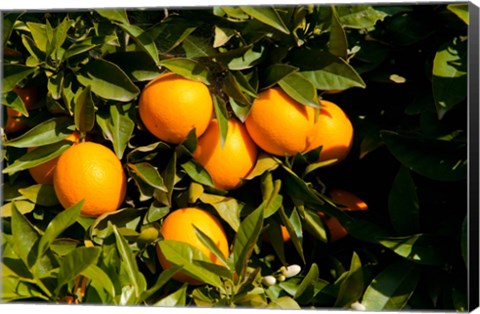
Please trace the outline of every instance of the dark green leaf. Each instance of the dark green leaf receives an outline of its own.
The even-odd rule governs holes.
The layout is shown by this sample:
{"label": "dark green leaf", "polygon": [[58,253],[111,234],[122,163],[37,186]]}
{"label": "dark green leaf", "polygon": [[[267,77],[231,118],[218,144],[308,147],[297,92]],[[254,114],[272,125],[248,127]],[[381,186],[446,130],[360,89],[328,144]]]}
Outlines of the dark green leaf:
{"label": "dark green leaf", "polygon": [[237,200],[231,197],[228,197],[204,193],[199,197],[200,201],[206,204],[213,206],[216,211],[223,220],[227,222],[234,231],[238,230],[240,223],[240,214],[242,206]]}
{"label": "dark green leaf", "polygon": [[335,303],[334,307],[349,307],[353,303],[360,299],[363,293],[364,287],[364,282],[362,266],[360,259],[355,251],[353,253],[349,270],[346,274],[340,285],[338,294]]}
{"label": "dark green leaf", "polygon": [[33,263],[29,263],[29,260],[28,260],[30,252],[36,242],[39,238],[39,233],[33,226],[17,209],[14,202],[12,205],[12,213],[11,224],[13,240],[13,249],[24,263],[26,265],[33,265]]}
{"label": "dark green leaf", "polygon": [[191,59],[181,58],[172,58],[170,59],[166,59],[161,61],[160,65],[161,65],[173,72],[186,78],[194,80],[199,81],[209,86],[209,73],[207,67],[197,61]]}
{"label": "dark green leaf", "polygon": [[[108,61],[110,61],[114,63],[122,69],[129,77],[132,81],[136,82],[149,81],[154,79],[160,75],[160,70],[152,60],[145,52],[139,51],[129,51],[125,52],[118,52],[110,54],[105,57]],[[135,60],[135,63],[130,61]]]}
{"label": "dark green leaf", "polygon": [[199,183],[212,187],[214,187],[214,184],[212,179],[207,170],[201,165],[197,162],[192,159],[182,164],[181,165],[182,169],[194,180]]}
{"label": "dark green leaf", "polygon": [[268,7],[252,6],[242,6],[239,8],[250,16],[261,22],[270,26],[286,34],[291,34],[288,28],[283,21],[277,11],[273,8]]}
{"label": "dark green leaf", "polygon": [[116,226],[113,226],[114,235],[115,235],[117,249],[121,258],[122,262],[122,267],[124,267],[129,279],[129,284],[134,287],[134,294],[136,299],[140,299],[139,298],[142,292],[146,290],[146,283],[145,279],[143,275],[139,270],[136,261],[135,257],[132,251],[124,237],[120,234]]}
{"label": "dark green leaf", "polygon": [[408,136],[388,131],[382,131],[381,136],[388,149],[405,167],[431,179],[443,181],[456,181],[464,179],[466,176],[467,163],[466,158],[466,148],[464,144],[432,139],[424,138],[417,136]]}
{"label": "dark green leaf", "polygon": [[62,94],[63,88],[63,84],[64,72],[62,71],[60,72],[55,74],[50,77],[49,77],[47,86],[49,93],[53,99],[58,100],[60,99]]}
{"label": "dark green leaf", "polygon": [[4,64],[3,67],[2,90],[3,93],[9,92],[19,83],[24,79],[34,72],[36,68],[26,66],[19,64]]}
{"label": "dark green leaf", "polygon": [[19,171],[25,170],[43,163],[57,157],[70,147],[73,143],[66,141],[61,142],[57,143],[40,147],[30,152],[25,154],[17,159],[10,165],[3,169],[2,172],[5,173],[13,174]]}
{"label": "dark green leaf", "polygon": [[52,221],[48,225],[43,235],[40,239],[38,247],[38,256],[44,255],[48,248],[51,244],[62,232],[75,223],[80,215],[81,209],[84,203],[84,199],[76,204],[68,208],[56,215]]}
{"label": "dark green leaf", "polygon": [[64,139],[71,134],[72,134],[75,129],[73,122],[69,117],[59,117],[57,118],[52,118],[41,123],[19,136],[7,142],[3,145],[21,148],[40,146],[57,143]]}
{"label": "dark green leaf", "polygon": [[126,24],[129,24],[127,13],[125,9],[117,9],[108,8],[104,9],[95,9],[95,11],[103,17],[109,20]]}
{"label": "dark green leaf", "polygon": [[95,122],[95,106],[92,97],[91,91],[91,87],[87,86],[80,94],[75,103],[74,117],[76,128],[79,131],[84,134],[92,130],[94,126]]}
{"label": "dark green leaf", "polygon": [[409,172],[405,167],[401,167],[392,185],[389,196],[389,207],[390,221],[397,232],[402,235],[413,234],[418,233],[420,228],[419,211],[419,206],[415,183],[414,182]]}
{"label": "dark green leaf", "polygon": [[185,306],[186,302],[187,294],[187,289],[188,285],[187,284],[183,284],[181,288],[165,297],[160,300],[153,305],[155,306],[168,307],[181,306]]}
{"label": "dark green leaf", "polygon": [[298,71],[298,68],[290,65],[277,63],[269,66],[265,69],[264,76],[262,82],[262,89],[265,89],[271,87],[288,75],[294,72]]}
{"label": "dark green leaf", "polygon": [[192,224],[194,228],[195,233],[197,237],[205,247],[207,247],[210,251],[212,253],[222,262],[224,266],[228,268],[229,264],[228,266],[227,260],[228,256],[224,256],[224,255],[220,250],[213,240],[206,234],[196,226]]}
{"label": "dark green leaf", "polygon": [[136,25],[132,25],[124,23],[120,23],[119,26],[132,36],[135,41],[140,47],[142,49],[149,55],[156,65],[159,65],[160,61],[157,47],[153,38],[148,32],[144,32],[140,27]]}
{"label": "dark green leaf", "polygon": [[153,187],[162,191],[167,192],[167,189],[164,183],[163,179],[156,168],[151,165],[152,164],[145,162],[141,162],[143,163],[129,164],[128,163],[128,167],[134,171],[144,182]]}
{"label": "dark green leaf", "polygon": [[27,117],[29,117],[29,113],[22,99],[18,95],[18,94],[13,91],[3,93],[2,98],[2,104],[3,104],[19,112],[23,115]]}
{"label": "dark green leaf", "polygon": [[101,247],[78,247],[70,252],[69,254],[63,257],[58,274],[57,280],[56,293],[58,294],[63,285],[74,279],[78,275],[87,269],[90,265],[94,265],[97,261],[100,255],[101,251]]}
{"label": "dark green leaf", "polygon": [[212,56],[217,53],[215,49],[212,46],[209,40],[191,35],[187,37],[183,40],[182,46],[185,51],[187,58],[191,58],[206,57]]}
{"label": "dark green leaf", "polygon": [[332,7],[332,13],[330,31],[329,43],[328,44],[330,54],[343,58],[345,60],[347,59],[348,45],[346,34],[341,24],[335,7]]}
{"label": "dark green leaf", "polygon": [[345,27],[357,29],[371,28],[379,21],[383,20],[387,15],[387,14],[381,11],[375,10],[372,6],[363,4],[359,4],[357,5],[342,5],[336,6],[336,8],[339,18],[341,24]]}
{"label": "dark green leaf", "polygon": [[112,46],[120,46],[117,35],[106,35],[104,36],[100,36],[88,37],[85,39],[76,42],[69,46],[63,56],[64,60],[66,60],[72,57],[91,50],[98,46],[106,44]]}
{"label": "dark green leaf", "polygon": [[452,256],[450,250],[453,248],[445,241],[444,237],[422,234],[417,234],[417,235],[398,237],[389,237],[379,238],[378,242],[382,245],[390,249],[400,256],[417,263],[427,265],[445,265],[451,260]]}
{"label": "dark green leaf", "polygon": [[204,268],[192,263],[196,260],[209,262],[209,259],[198,249],[186,243],[172,240],[161,240],[158,244],[162,253],[169,262],[175,265],[182,266],[182,272],[186,273],[191,277],[202,282],[204,282],[220,289],[223,289],[223,285],[219,277],[215,274]]}
{"label": "dark green leaf", "polygon": [[233,249],[233,253],[235,265],[235,269],[240,277],[243,277],[250,257],[257,242],[263,226],[264,208],[265,204],[264,202],[242,221],[239,227],[235,237]]}
{"label": "dark green leaf", "polygon": [[306,78],[300,73],[296,72],[292,72],[281,79],[278,83],[282,89],[286,93],[292,98],[302,104],[305,105],[317,108],[319,108],[318,95],[315,87],[310,80]]}
{"label": "dark green leaf", "polygon": [[319,275],[319,271],[318,267],[316,263],[312,263],[312,264],[307,274],[303,279],[296,290],[294,297],[297,301],[300,298],[305,298],[307,295],[307,300],[314,296],[313,295],[313,288],[315,283],[318,279]]}
{"label": "dark green leaf", "polygon": [[432,80],[434,97],[439,119],[442,119],[445,114],[460,102],[466,98],[467,94],[467,41],[456,37],[453,41],[441,46],[435,55],[433,63],[433,76]]}
{"label": "dark green leaf", "polygon": [[55,193],[53,185],[49,184],[36,184],[25,188],[21,188],[17,191],[23,196],[32,202],[39,205],[48,207],[53,206],[59,204],[58,200]]}
{"label": "dark green leaf", "polygon": [[370,285],[367,288],[363,296],[362,303],[368,311],[397,310],[402,310],[405,306],[414,291],[420,276],[420,268],[413,263],[402,260],[390,265],[374,278]]}
{"label": "dark green leaf", "polygon": [[469,11],[468,9],[469,5],[467,4],[462,4],[458,3],[460,4],[451,4],[447,5],[447,9],[449,10],[459,17],[463,21],[468,25],[469,23]]}
{"label": "dark green leaf", "polygon": [[136,98],[140,92],[139,88],[132,82],[122,69],[113,63],[102,59],[96,59],[88,62],[77,74],[77,78],[80,83],[85,86],[90,86],[93,93],[106,99],[128,102]]}
{"label": "dark green leaf", "polygon": [[18,18],[24,14],[23,12],[10,12],[9,13],[5,13],[3,14],[2,23],[3,21],[2,29],[3,27],[2,34],[2,47],[5,47],[7,44],[11,34],[14,28],[14,25]]}
{"label": "dark green leaf", "polygon": [[223,145],[224,147],[228,132],[228,113],[226,103],[220,98],[216,96],[213,97],[213,102],[215,111],[215,115],[218,122],[219,131],[220,135],[220,140],[221,146],[223,149]]}
{"label": "dark green leaf", "polygon": [[174,265],[171,266],[171,267],[167,269],[162,271],[158,277],[155,283],[152,287],[145,291],[143,291],[138,301],[140,303],[146,300],[151,296],[161,289],[161,288],[171,280],[172,276],[178,272],[181,268],[181,267]]}

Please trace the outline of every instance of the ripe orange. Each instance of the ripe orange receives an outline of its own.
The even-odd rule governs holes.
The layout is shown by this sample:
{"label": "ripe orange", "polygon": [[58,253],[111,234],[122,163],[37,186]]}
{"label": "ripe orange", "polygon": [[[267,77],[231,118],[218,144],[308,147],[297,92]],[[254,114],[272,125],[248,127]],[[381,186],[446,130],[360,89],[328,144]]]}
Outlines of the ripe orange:
{"label": "ripe orange", "polygon": [[322,146],[320,153],[320,161],[336,159],[336,164],[346,158],[352,146],[353,140],[353,127],[351,122],[346,114],[338,105],[326,100],[320,100],[321,106],[320,113],[310,136],[309,144],[306,150],[308,151],[316,148]]}
{"label": "ripe orange", "polygon": [[[208,257],[213,264],[222,265],[222,263],[198,238],[195,232],[194,225],[208,236],[214,242],[225,257],[227,259],[229,252],[228,241],[224,229],[218,220],[210,213],[202,209],[190,207],[176,210],[170,213],[163,221],[160,231],[164,239],[177,241],[187,243],[198,249]],[[202,283],[180,271],[175,274],[173,278],[181,282],[187,282],[191,284],[200,284]],[[157,246],[157,254],[160,263],[163,269],[168,269],[171,265],[162,253],[159,246]]]}
{"label": "ripe orange", "polygon": [[213,119],[210,123],[205,133],[199,138],[196,149],[193,154],[194,159],[200,163],[210,174],[214,182],[216,188],[228,190],[236,188],[242,184],[241,180],[248,175],[255,165],[258,151],[257,147],[249,136],[242,123],[232,117],[228,122],[228,131],[223,148],[221,147],[219,125],[217,120]]}
{"label": "ripe orange", "polygon": [[270,88],[260,93],[254,101],[251,109],[245,123],[248,132],[255,143],[265,151],[271,154],[279,156],[289,156],[304,152],[309,146],[308,137],[312,130],[314,122],[315,112],[315,108],[303,105],[289,97],[285,92],[278,88]]}
{"label": "ripe orange", "polygon": [[98,216],[105,213],[112,212],[118,209],[123,201],[126,193],[126,177],[121,163],[115,154],[108,148],[100,144],[91,142],[84,142],[72,146],[63,153],[58,160],[54,175],[54,187],[58,200],[65,209],[77,203],[83,199],[85,200],[81,213],[86,216]]}
{"label": "ripe orange", "polygon": [[[4,130],[6,134],[17,132],[27,127],[27,125],[20,119],[23,115],[19,112],[13,109],[14,108],[7,107],[7,120],[4,126]],[[31,108],[35,103],[38,99],[38,94],[36,88],[21,88],[16,86],[13,90],[22,100],[27,110]]]}
{"label": "ripe orange", "polygon": [[[59,157],[50,160],[44,163],[38,165],[34,167],[28,169],[30,174],[35,181],[40,184],[53,184],[53,179],[54,171],[56,167]],[[74,146],[78,141],[80,136],[79,132],[76,131],[64,139],[74,142]],[[36,148],[32,147],[27,149],[28,152],[30,152]]]}
{"label": "ripe orange", "polygon": [[213,106],[212,97],[206,85],[200,82],[187,79],[173,73],[167,73],[161,75],[146,85],[140,96],[139,105],[139,114],[142,121],[148,130],[159,139],[174,144],[178,144],[182,142],[190,131],[195,128],[197,137],[201,136],[206,129],[211,119],[213,111]]}
{"label": "ripe orange", "polygon": [[[280,225],[283,242],[288,242],[291,238],[291,237],[287,229],[284,225]],[[268,233],[264,233],[264,235],[263,239],[267,242],[271,242],[269,237]]]}
{"label": "ripe orange", "polygon": [[[334,189],[329,193],[332,200],[343,211],[351,211],[368,210],[368,205],[362,200],[357,196],[347,191],[338,189]],[[347,230],[343,227],[337,218],[333,217],[326,217],[323,213],[319,213],[322,217],[326,224],[329,231],[330,237],[330,241],[334,242],[344,237],[348,234]]]}

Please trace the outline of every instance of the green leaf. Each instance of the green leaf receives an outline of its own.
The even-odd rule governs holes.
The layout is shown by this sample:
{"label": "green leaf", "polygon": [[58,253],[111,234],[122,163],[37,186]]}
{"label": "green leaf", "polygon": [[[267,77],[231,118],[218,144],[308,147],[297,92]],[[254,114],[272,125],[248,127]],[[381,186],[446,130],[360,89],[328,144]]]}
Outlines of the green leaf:
{"label": "green leaf", "polygon": [[7,302],[23,300],[34,299],[38,298],[48,302],[52,301],[43,293],[33,284],[22,281],[17,277],[2,277],[2,295],[1,302]]}
{"label": "green leaf", "polygon": [[425,138],[418,136],[411,136],[403,135],[389,131],[381,131],[381,137],[389,150],[397,160],[401,162],[406,167],[421,175],[434,180],[445,181],[454,181],[463,180],[466,176],[467,163],[466,154],[466,148],[465,144],[433,139]]}
{"label": "green leaf", "polygon": [[1,213],[0,217],[11,217],[12,215],[12,210],[13,206],[16,206],[17,210],[22,214],[26,214],[32,212],[35,208],[35,204],[29,201],[23,200],[16,200],[8,203],[4,203],[1,208]]}
{"label": "green leaf", "polygon": [[262,204],[244,219],[241,223],[235,236],[233,248],[233,254],[236,273],[242,278],[244,275],[250,257],[257,242],[263,226],[264,209],[265,203],[263,202]]}
{"label": "green leaf", "polygon": [[47,52],[48,44],[48,40],[46,26],[45,24],[36,23],[32,22],[26,22],[27,28],[29,29],[34,41],[36,45],[41,51],[45,53]]}
{"label": "green leaf", "polygon": [[274,170],[279,166],[280,162],[275,158],[263,152],[260,152],[257,158],[257,159],[256,163],[254,167],[246,178],[248,180],[250,180],[265,173],[265,172]]}
{"label": "green leaf", "polygon": [[127,13],[125,9],[117,9],[107,8],[105,9],[95,9],[95,11],[103,17],[111,21],[120,22],[120,23],[129,24]]}
{"label": "green leaf", "polygon": [[208,270],[193,263],[197,260],[209,262],[209,259],[201,251],[189,244],[182,242],[171,240],[163,240],[158,242],[161,251],[169,263],[182,267],[182,272],[195,279],[223,290],[223,284],[218,276]]}
{"label": "green leaf", "polygon": [[264,213],[264,218],[267,218],[274,214],[280,207],[282,205],[283,197],[279,193],[281,186],[281,180],[277,179],[278,180],[273,181],[271,173],[268,173],[262,177],[261,182],[261,187],[263,199],[266,203]]}
{"label": "green leaf", "polygon": [[208,172],[203,166],[193,159],[192,159],[182,164],[181,165],[182,169],[194,180],[199,183],[203,184],[210,187],[214,187],[214,185],[213,180]]}
{"label": "green leaf", "polygon": [[226,104],[223,100],[222,98],[215,96],[213,98],[213,102],[215,111],[215,115],[218,122],[219,131],[220,135],[220,141],[222,149],[224,147],[228,132],[228,113]]}
{"label": "green leaf", "polygon": [[185,51],[187,58],[207,57],[215,55],[217,52],[212,46],[209,40],[191,35],[187,37],[183,40],[182,46]]}
{"label": "green leaf", "polygon": [[15,110],[19,112],[23,115],[27,117],[29,117],[29,113],[21,97],[19,97],[17,93],[13,91],[11,91],[2,94],[2,104]]}
{"label": "green leaf", "polygon": [[58,100],[62,97],[63,85],[64,73],[65,72],[61,71],[49,77],[47,85],[48,90],[50,95],[53,99]]}
{"label": "green leaf", "polygon": [[338,294],[335,303],[334,307],[349,307],[353,303],[360,299],[363,293],[364,287],[364,281],[363,276],[362,265],[359,257],[356,252],[353,252],[349,270],[346,274],[340,285]]}
{"label": "green leaf", "polygon": [[11,34],[14,28],[14,25],[18,18],[24,14],[24,12],[10,12],[8,13],[4,13],[3,16],[2,20],[3,24],[2,29],[3,27],[2,34],[2,47],[5,47],[7,44]]}
{"label": "green leaf", "polygon": [[394,180],[389,194],[388,205],[391,223],[397,232],[402,235],[414,234],[419,232],[420,228],[420,222],[419,203],[416,191],[416,186],[409,172],[405,167],[401,167]]}
{"label": "green leaf", "polygon": [[292,72],[286,76],[281,79],[278,83],[282,89],[284,91],[292,98],[302,104],[316,108],[319,108],[318,95],[315,87],[310,80],[306,78],[300,73],[296,72]]}
{"label": "green leaf", "polygon": [[294,298],[294,299],[298,300],[299,299],[304,299],[308,300],[312,298],[314,293],[313,290],[315,282],[318,280],[319,276],[319,271],[318,267],[316,263],[312,263],[312,264],[308,272],[298,286],[295,293]]}
{"label": "green leaf", "polygon": [[67,60],[72,57],[91,50],[101,45],[120,46],[117,35],[106,35],[104,36],[98,36],[88,37],[84,39],[77,41],[68,47],[63,56],[63,60]]}
{"label": "green leaf", "polygon": [[143,31],[140,27],[136,25],[132,25],[124,23],[117,24],[133,37],[138,46],[149,55],[156,65],[159,65],[160,61],[157,47],[153,38],[147,31]]}
{"label": "green leaf", "polygon": [[463,21],[465,22],[465,24],[469,25],[469,15],[468,4],[462,4],[458,3],[460,4],[449,4],[447,5],[447,9],[454,13],[456,15]]}
{"label": "green leaf", "polygon": [[353,87],[365,88],[366,84],[354,68],[341,58],[317,49],[307,50],[303,49],[292,55],[292,65],[300,68],[299,73],[311,82],[312,82],[315,88],[322,90],[331,90],[333,89],[342,90]]}
{"label": "green leaf", "polygon": [[227,222],[231,228],[235,231],[237,231],[240,225],[240,213],[243,206],[234,198],[204,193],[199,197],[200,201],[204,203],[212,206],[223,220]]}
{"label": "green leaf", "polygon": [[39,238],[39,233],[34,227],[17,209],[14,202],[12,205],[12,210],[11,225],[12,231],[13,249],[24,263],[25,265],[29,266],[33,265],[33,262],[29,262],[29,256],[30,252],[35,244]]}
{"label": "green leaf", "polygon": [[80,215],[81,209],[84,203],[84,199],[76,204],[68,208],[56,215],[48,225],[43,235],[40,239],[38,246],[38,257],[44,255],[48,248],[57,237],[64,231],[69,227],[75,223]]}
{"label": "green leaf", "polygon": [[181,288],[163,298],[154,304],[152,305],[156,306],[167,307],[181,306],[185,306],[186,302],[187,294],[187,290],[188,284],[183,284]]}
{"label": "green leaf", "polygon": [[451,42],[442,45],[436,53],[433,63],[433,72],[432,85],[438,117],[442,119],[445,114],[466,98],[467,94],[467,41],[457,37]]}
{"label": "green leaf", "polygon": [[122,263],[122,267],[125,267],[126,272],[128,276],[129,282],[134,288],[135,298],[138,300],[142,292],[146,290],[146,283],[145,279],[143,275],[139,270],[136,262],[135,257],[132,251],[124,237],[120,234],[116,226],[113,224],[113,231],[115,236],[117,249],[121,258]]}
{"label": "green leaf", "polygon": [[286,34],[291,34],[288,28],[283,21],[277,11],[273,8],[268,7],[252,6],[240,6],[240,9],[247,14],[255,19],[276,29]]}
{"label": "green leaf", "polygon": [[199,81],[209,86],[209,72],[207,67],[197,61],[191,59],[181,58],[172,58],[170,59],[166,59],[161,61],[160,65],[163,66],[171,71],[188,79]]}
{"label": "green leaf", "polygon": [[267,307],[268,308],[278,309],[293,310],[301,310],[300,306],[295,300],[288,296],[282,296],[278,298],[276,298],[271,300]]}
{"label": "green leaf", "polygon": [[403,310],[415,289],[420,276],[420,268],[413,263],[402,260],[390,265],[374,278],[366,290],[361,303],[365,306],[368,311],[397,310]]}
{"label": "green leaf", "polygon": [[70,147],[72,143],[68,141],[63,141],[58,143],[57,143],[40,147],[30,152],[23,155],[17,159],[11,164],[2,170],[2,173],[15,174],[13,173],[31,168],[48,161],[57,157]]}
{"label": "green leaf", "polygon": [[107,273],[102,269],[94,264],[90,264],[87,268],[80,272],[80,274],[91,279],[93,284],[97,285],[103,288],[107,292],[108,292],[111,297],[115,297],[116,295],[115,291],[115,287],[112,281]]}
{"label": "green leaf", "polygon": [[[128,51],[124,52],[120,52],[112,53],[106,56],[105,55],[106,60],[114,63],[122,69],[129,77],[132,81],[137,82],[150,81],[158,77],[160,73],[159,69],[149,56],[145,52],[141,51]],[[130,61],[135,60],[135,63]]]}
{"label": "green leaf", "polygon": [[203,231],[198,228],[193,224],[194,230],[197,237],[202,243],[206,247],[210,250],[210,252],[214,254],[223,264],[224,266],[228,268],[229,266],[227,260],[228,256],[224,256],[224,255],[220,250],[213,240],[206,234]]}
{"label": "green leaf", "polygon": [[48,207],[53,206],[59,204],[58,199],[57,199],[53,185],[49,184],[36,184],[25,188],[21,188],[17,191],[23,196],[32,202],[39,205]]}
{"label": "green leaf", "polygon": [[158,170],[149,163],[145,162],[141,162],[143,163],[129,164],[128,163],[128,167],[134,171],[144,182],[153,187],[160,190],[167,192],[167,189],[164,182],[162,177],[159,173]]}
{"label": "green leaf", "polygon": [[127,102],[134,100],[140,92],[139,88],[132,82],[122,69],[113,63],[102,59],[96,59],[88,62],[77,74],[77,78],[80,83],[85,86],[91,86],[91,91],[95,94],[106,99]]}
{"label": "green leaf", "polygon": [[36,68],[26,66],[19,64],[4,64],[3,67],[2,90],[3,94],[10,91],[18,84],[24,79],[34,72]]}
{"label": "green leaf", "polygon": [[19,136],[6,142],[4,145],[14,147],[23,148],[41,146],[57,143],[72,134],[75,128],[70,117],[59,117],[57,118],[52,118],[41,123]]}
{"label": "green leaf", "polygon": [[58,294],[63,286],[70,281],[80,274],[92,265],[96,264],[97,261],[101,253],[101,247],[78,247],[70,252],[70,253],[63,257],[58,273],[56,289],[56,294]]}
{"label": "green leaf", "polygon": [[[264,58],[266,54],[265,47],[264,45],[257,44],[249,46],[242,47],[237,50],[231,50],[226,52],[222,54],[217,54],[216,59],[224,64],[231,70],[244,70],[252,68],[260,63]],[[240,53],[240,55],[236,55],[236,51]]]}
{"label": "green leaf", "polygon": [[263,75],[262,84],[262,89],[266,89],[271,87],[288,75],[299,70],[298,68],[287,64],[276,63],[271,65],[266,68]]}
{"label": "green leaf", "polygon": [[135,128],[135,123],[130,116],[134,104],[130,103],[125,105],[120,104],[109,106],[107,112],[106,110],[98,111],[96,116],[96,120],[103,132],[106,138],[107,138],[112,142],[114,150],[118,158],[122,159],[126,148]]}
{"label": "green leaf", "polygon": [[417,263],[425,265],[434,265],[438,266],[444,265],[451,261],[452,257],[450,250],[452,249],[448,243],[443,237],[424,234],[415,234],[417,235],[398,237],[387,237],[379,238],[378,243],[390,249],[400,256]]}
{"label": "green leaf", "polygon": [[387,15],[387,14],[381,11],[375,10],[372,6],[359,4],[360,5],[342,5],[336,6],[337,13],[341,24],[345,27],[349,28],[358,29],[370,28],[374,26],[378,21],[382,21]]}
{"label": "green leaf", "polygon": [[339,19],[337,12],[334,6],[332,6],[332,14],[331,21],[329,42],[328,44],[329,52],[333,55],[340,57],[346,60],[348,56],[348,43],[345,31],[342,26]]}
{"label": "green leaf", "polygon": [[167,269],[162,271],[158,277],[155,283],[152,287],[145,291],[143,291],[138,302],[139,303],[143,302],[158,291],[166,284],[170,281],[174,274],[175,274],[182,268],[173,264],[171,267]]}
{"label": "green leaf", "polygon": [[80,94],[75,103],[74,114],[75,125],[77,130],[84,134],[92,130],[95,124],[95,106],[92,97],[91,91],[91,87],[87,86]]}

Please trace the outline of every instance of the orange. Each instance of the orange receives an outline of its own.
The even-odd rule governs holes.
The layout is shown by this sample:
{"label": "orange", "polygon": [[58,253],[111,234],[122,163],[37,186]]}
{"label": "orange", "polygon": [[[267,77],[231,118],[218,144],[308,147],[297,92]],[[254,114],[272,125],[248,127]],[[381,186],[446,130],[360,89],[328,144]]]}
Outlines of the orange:
{"label": "orange", "polygon": [[[368,205],[362,200],[357,196],[348,191],[337,189],[335,189],[330,192],[330,196],[333,202],[343,211],[351,211],[368,210]],[[338,219],[332,216],[327,218],[323,213],[319,212],[320,216],[324,219],[330,234],[330,241],[334,242],[344,237],[348,234],[347,230],[342,226]]]}
{"label": "orange", "polygon": [[206,85],[200,82],[187,79],[174,73],[167,73],[161,75],[147,84],[141,94],[139,102],[139,114],[142,121],[148,130],[159,139],[172,144],[178,144],[185,140],[189,132],[195,128],[197,137],[201,136],[206,129],[212,117],[213,109],[212,97],[209,90]]}
{"label": "orange", "polygon": [[[286,242],[290,240],[291,238],[291,237],[287,229],[284,225],[280,225],[283,242]],[[263,239],[267,242],[271,242],[269,237],[267,232],[266,234],[265,232]]]}
{"label": "orange", "polygon": [[345,159],[351,149],[353,141],[353,127],[351,121],[342,109],[338,105],[326,100],[321,100],[321,110],[310,137],[309,145],[306,150],[308,151],[316,148],[322,146],[320,153],[320,161],[332,160],[336,160],[337,163]]}
{"label": "orange", "polygon": [[228,190],[236,188],[240,186],[243,178],[247,176],[253,168],[256,162],[257,154],[258,149],[241,122],[231,117],[228,121],[228,131],[223,148],[220,141],[220,134],[218,121],[214,119],[211,121],[205,133],[198,140],[196,149],[193,154],[194,159],[200,163],[210,174],[216,188],[221,189]]}
{"label": "orange", "polygon": [[[198,208],[191,207],[174,210],[163,221],[160,231],[164,239],[169,240],[173,240],[189,244],[198,249],[208,257],[212,263],[219,265],[223,265],[221,261],[199,240],[195,232],[194,226],[203,232],[214,242],[225,257],[228,258],[229,252],[228,241],[224,230],[221,224],[213,215],[206,211]],[[175,274],[173,278],[181,282],[186,282],[197,285],[202,283],[197,280],[180,271]],[[171,265],[162,253],[159,246],[157,246],[157,254],[161,265],[163,269],[169,269]]]}
{"label": "orange", "polygon": [[91,142],[84,142],[70,147],[59,157],[54,174],[54,187],[56,195],[59,201],[64,208],[70,207],[84,199],[84,203],[81,211],[82,215],[89,216],[97,216],[117,210],[123,202],[126,192],[126,177],[120,161],[112,150],[100,144]]}
{"label": "orange", "polygon": [[[38,165],[34,167],[28,169],[30,174],[35,181],[40,184],[53,184],[53,179],[54,171],[56,167],[59,157],[50,160],[44,163]],[[78,141],[80,136],[79,132],[75,132],[65,138],[67,140],[74,142],[74,146],[77,141]],[[36,148],[32,147],[26,151],[30,152]]]}
{"label": "orange", "polygon": [[316,108],[305,106],[289,97],[285,92],[278,88],[270,88],[260,93],[254,101],[251,109],[245,123],[248,132],[255,143],[265,151],[271,154],[279,156],[289,156],[304,152],[310,146],[308,136],[312,131]]}
{"label": "orange", "polygon": [[[28,126],[20,119],[23,115],[19,112],[13,109],[14,108],[7,107],[7,120],[4,126],[4,130],[6,134],[14,133],[22,130]],[[21,88],[16,85],[13,90],[22,100],[27,110],[31,108],[35,103],[38,99],[37,89],[31,88]]]}

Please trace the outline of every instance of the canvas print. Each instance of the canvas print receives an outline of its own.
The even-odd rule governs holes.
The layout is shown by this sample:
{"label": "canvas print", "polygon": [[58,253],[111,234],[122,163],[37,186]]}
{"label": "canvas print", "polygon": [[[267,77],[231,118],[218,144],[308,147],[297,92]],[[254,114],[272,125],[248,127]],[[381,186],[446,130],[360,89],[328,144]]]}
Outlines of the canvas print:
{"label": "canvas print", "polygon": [[468,84],[469,2],[373,4],[372,3],[126,8],[62,10],[7,10],[2,12],[2,116],[1,303],[79,304],[127,306],[258,308],[266,309],[413,310],[468,311],[471,307],[468,239]]}

